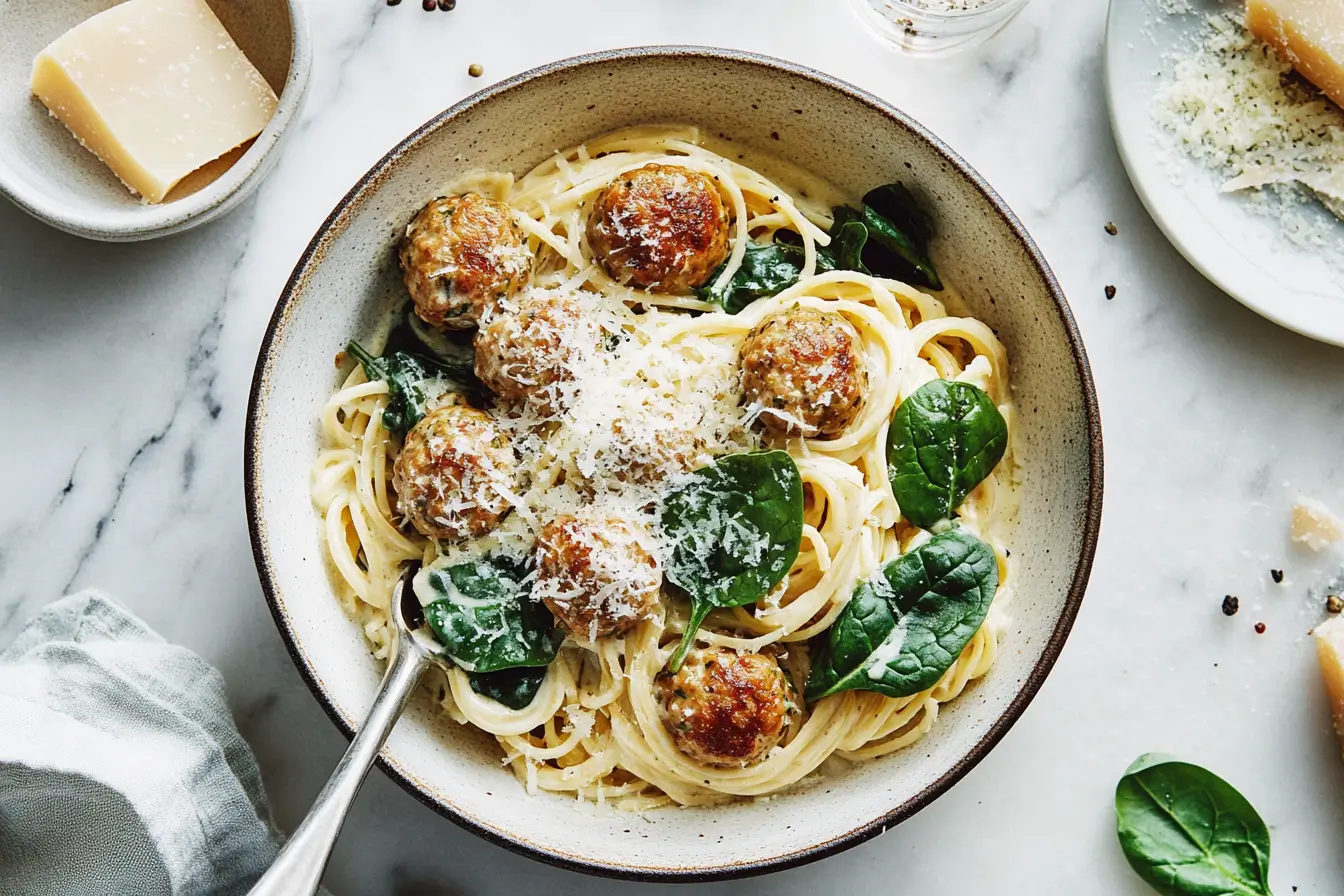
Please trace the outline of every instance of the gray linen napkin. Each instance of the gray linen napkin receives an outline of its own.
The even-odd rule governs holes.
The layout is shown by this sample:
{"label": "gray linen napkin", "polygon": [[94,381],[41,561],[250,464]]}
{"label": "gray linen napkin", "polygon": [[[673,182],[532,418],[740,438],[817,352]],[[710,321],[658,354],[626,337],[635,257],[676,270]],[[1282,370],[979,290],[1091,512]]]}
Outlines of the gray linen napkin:
{"label": "gray linen napkin", "polygon": [[258,769],[228,710],[219,673],[188,649],[170,645],[104,593],[90,589],[45,607],[0,655],[0,896],[227,896],[245,894],[278,850]]}

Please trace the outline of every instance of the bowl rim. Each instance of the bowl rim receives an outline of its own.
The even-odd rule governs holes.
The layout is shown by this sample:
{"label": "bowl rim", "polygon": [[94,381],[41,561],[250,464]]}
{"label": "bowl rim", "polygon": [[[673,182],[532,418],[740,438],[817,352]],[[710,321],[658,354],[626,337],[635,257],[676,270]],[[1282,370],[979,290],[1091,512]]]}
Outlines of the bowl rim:
{"label": "bowl rim", "polygon": [[105,242],[126,242],[146,240],[181,232],[210,221],[237,206],[260,184],[276,160],[276,153],[292,122],[298,117],[309,86],[312,63],[311,37],[302,0],[280,0],[291,21],[291,48],[289,69],[270,120],[245,153],[218,178],[194,194],[172,202],[128,207],[125,211],[82,213],[73,212],[58,199],[44,198],[29,180],[20,176],[0,158],[0,194],[28,213],[52,227],[77,236]]}
{"label": "bowl rim", "polygon": [[470,109],[532,82],[596,64],[661,57],[686,57],[744,63],[811,80],[859,101],[925,141],[973,185],[1005,221],[1045,283],[1068,342],[1080,381],[1089,455],[1089,483],[1080,551],[1065,604],[1038,660],[1007,707],[978,741],[954,764],[927,787],[879,817],[866,821],[831,840],[750,863],[695,868],[621,864],[574,857],[496,832],[434,797],[423,785],[380,751],[376,764],[412,796],[452,822],[494,844],[527,857],[565,869],[625,880],[652,882],[705,882],[743,878],[805,865],[866,842],[919,812],[973,769],[1005,735],[1035,697],[1058,658],[1079,611],[1091,570],[1099,535],[1103,490],[1103,447],[1098,397],[1084,346],[1067,299],[1039,249],[1008,205],[969,164],[926,128],[887,101],[842,80],[803,65],[752,52],[696,45],[653,45],[592,52],[552,62],[512,76],[467,97],[430,119],[393,147],[358,180],[325,219],[302,254],[284,288],[262,339],[249,396],[244,441],[244,496],[252,550],[264,596],[287,649],[305,683],[347,740],[355,733],[350,721],[336,708],[316,670],[309,665],[278,597],[265,531],[258,463],[260,430],[274,346],[310,266],[332,234],[344,229],[349,213],[383,174],[422,139]]}

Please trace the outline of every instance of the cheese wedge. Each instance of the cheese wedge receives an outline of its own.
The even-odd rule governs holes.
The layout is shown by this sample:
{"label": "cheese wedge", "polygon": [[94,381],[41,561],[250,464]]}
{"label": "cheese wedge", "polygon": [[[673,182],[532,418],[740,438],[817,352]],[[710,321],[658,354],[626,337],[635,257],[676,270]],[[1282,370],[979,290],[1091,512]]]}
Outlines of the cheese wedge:
{"label": "cheese wedge", "polygon": [[1338,616],[1315,627],[1314,632],[1319,661],[1331,707],[1335,730],[1344,749],[1344,617]]}
{"label": "cheese wedge", "polygon": [[1339,0],[1247,0],[1246,26],[1256,37],[1272,46],[1304,76],[1318,87],[1337,104],[1344,106],[1344,3]]}
{"label": "cheese wedge", "polygon": [[226,31],[204,0],[130,0],[92,17],[66,33],[36,56],[30,89],[63,124],[132,190],[150,202],[159,202],[185,176],[259,134],[274,113],[278,97]]}

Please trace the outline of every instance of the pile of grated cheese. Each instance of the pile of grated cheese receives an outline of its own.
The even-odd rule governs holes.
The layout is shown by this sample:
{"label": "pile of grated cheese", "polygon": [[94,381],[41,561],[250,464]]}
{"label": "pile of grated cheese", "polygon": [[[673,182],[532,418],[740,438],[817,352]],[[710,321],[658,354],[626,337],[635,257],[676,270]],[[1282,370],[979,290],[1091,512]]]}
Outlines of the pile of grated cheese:
{"label": "pile of grated cheese", "polygon": [[1254,190],[1249,203],[1254,210],[1278,219],[1285,237],[1301,246],[1321,246],[1338,237],[1339,229],[1323,215],[1303,213],[1315,197],[1335,214],[1344,217],[1344,113],[1292,70],[1292,65],[1250,34],[1232,14],[1220,13],[1207,16],[1208,27],[1193,50],[1172,58],[1171,76],[1155,93],[1151,114],[1169,143],[1173,137],[1179,150],[1224,177],[1223,192]]}

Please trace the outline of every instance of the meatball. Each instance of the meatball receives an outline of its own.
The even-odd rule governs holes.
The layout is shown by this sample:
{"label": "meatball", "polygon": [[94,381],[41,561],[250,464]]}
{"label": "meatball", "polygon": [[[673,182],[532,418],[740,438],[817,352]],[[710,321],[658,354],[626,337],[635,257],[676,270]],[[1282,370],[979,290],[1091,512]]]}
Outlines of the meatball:
{"label": "meatball", "polygon": [[612,428],[619,449],[609,461],[612,476],[618,482],[648,485],[691,469],[704,450],[704,443],[694,432],[681,426],[678,421],[669,417],[651,420],[648,426],[635,430],[643,435],[637,439],[630,438],[625,432],[626,426],[619,418],[613,421]]}
{"label": "meatball", "polygon": [[578,517],[565,515],[546,525],[538,536],[539,555],[535,589],[563,627],[573,634],[590,639],[624,633],[650,614],[657,604],[663,576],[652,553],[646,533],[620,519],[591,515]]}
{"label": "meatball", "polygon": [[481,537],[494,529],[510,507],[504,495],[513,490],[513,455],[505,438],[489,415],[466,406],[452,405],[438,408],[424,417],[407,435],[393,466],[393,484],[400,513],[424,536],[447,540]]}
{"label": "meatball", "polygon": [[763,319],[748,335],[741,348],[742,386],[746,402],[762,406],[759,420],[766,430],[779,435],[830,438],[840,434],[853,422],[862,407],[868,379],[860,351],[860,338],[854,326],[838,313],[797,306]]}
{"label": "meatball", "polygon": [[665,673],[657,681],[658,695],[663,707],[663,719],[679,750],[700,763],[712,766],[747,766],[759,760],[782,739],[794,707],[789,683],[775,658],[761,653],[739,654],[725,647],[692,650],[677,674]]}
{"label": "meatball", "polygon": [[398,249],[403,276],[419,316],[432,325],[448,329],[469,329],[500,300],[514,295],[527,283],[533,262],[522,233],[507,204],[470,193],[440,197],[430,202],[412,219]]}
{"label": "meatball", "polygon": [[479,379],[499,397],[512,401],[526,401],[544,415],[552,415],[563,409],[562,386],[574,379],[576,368],[596,353],[601,340],[600,327],[575,298],[537,292],[525,297],[514,311],[500,311],[492,315],[475,338],[475,370]]}
{"label": "meatball", "polygon": [[712,178],[678,166],[651,164],[617,178],[597,195],[587,226],[587,238],[592,253],[614,279],[660,293],[687,293],[707,281],[728,255],[730,215]]}

